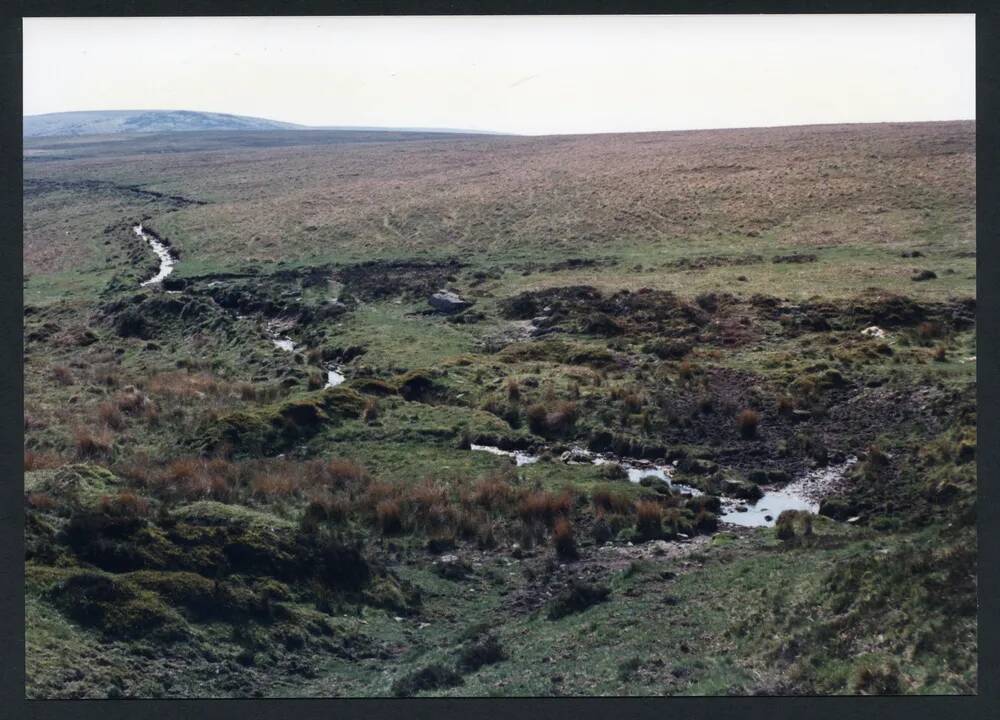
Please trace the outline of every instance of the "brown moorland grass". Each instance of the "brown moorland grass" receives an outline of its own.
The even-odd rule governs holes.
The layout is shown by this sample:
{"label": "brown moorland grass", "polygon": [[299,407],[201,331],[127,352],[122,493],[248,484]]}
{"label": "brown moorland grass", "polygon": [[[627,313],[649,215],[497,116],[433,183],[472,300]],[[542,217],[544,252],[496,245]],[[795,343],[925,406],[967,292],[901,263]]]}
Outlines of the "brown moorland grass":
{"label": "brown moorland grass", "polygon": [[565,560],[574,560],[578,558],[578,553],[572,524],[566,517],[559,517],[555,522],[553,527],[552,538],[553,545],[559,558]]}
{"label": "brown moorland grass", "polygon": [[542,490],[527,491],[522,494],[517,505],[517,514],[525,523],[538,522],[551,527],[557,517],[568,515],[573,506],[573,498],[569,491],[554,493]]}
{"label": "brown moorland grass", "polygon": [[110,431],[105,428],[96,429],[78,428],[74,432],[74,440],[77,457],[84,460],[109,460],[113,454],[114,438]]}
{"label": "brown moorland grass", "polygon": [[[246,260],[232,249],[245,246],[244,228],[253,227],[259,236],[253,257],[266,262],[344,249],[343,237],[357,252],[370,254],[389,247],[398,252],[454,251],[459,247],[493,248],[501,237],[505,246],[536,246],[543,238],[552,253],[585,252],[616,236],[638,243],[657,243],[664,237],[738,236],[749,243],[757,232],[777,245],[809,247],[854,244],[900,248],[929,223],[912,198],[930,197],[955,220],[952,242],[972,242],[974,235],[975,122],[949,122],[691,131],[549,138],[479,137],[440,142],[421,139],[403,143],[328,144],[311,138],[309,147],[240,146],[238,151],[220,149],[210,154],[174,152],[155,138],[138,138],[70,149],[78,159],[26,164],[26,188],[36,181],[84,179],[111,173],[121,182],[143,183],[152,177],[183,177],[187,196],[210,197],[217,202],[176,212],[167,227],[205,261],[225,266]],[[53,219],[39,210],[48,203],[46,192],[29,192],[25,199],[25,267],[30,273],[75,268],[102,260],[86,241],[49,232]],[[95,240],[114,194],[81,191],[76,202],[65,208],[66,217],[91,217]],[[135,157],[125,166],[113,156],[130,148]],[[910,261],[900,258],[901,278],[907,282]],[[678,208],[699,208],[695,214],[680,212]],[[454,238],[443,249],[440,237]],[[295,134],[281,133],[281,142]]]}
{"label": "brown moorland grass", "polygon": [[636,528],[640,535],[647,539],[654,539],[658,537],[662,534],[662,525],[664,514],[664,508],[659,502],[644,500],[640,500],[635,503],[636,519]]}
{"label": "brown moorland grass", "polygon": [[760,419],[760,414],[751,409],[744,409],[737,415],[737,425],[740,435],[745,439],[752,439],[757,436]]}
{"label": "brown moorland grass", "polygon": [[57,453],[40,451],[25,449],[23,462],[25,472],[29,472],[38,470],[53,469],[61,466],[68,460]]}
{"label": "brown moorland grass", "polygon": [[631,496],[625,491],[606,485],[599,485],[594,488],[591,493],[591,501],[596,512],[601,513],[623,514],[627,513],[632,509],[633,503]]}

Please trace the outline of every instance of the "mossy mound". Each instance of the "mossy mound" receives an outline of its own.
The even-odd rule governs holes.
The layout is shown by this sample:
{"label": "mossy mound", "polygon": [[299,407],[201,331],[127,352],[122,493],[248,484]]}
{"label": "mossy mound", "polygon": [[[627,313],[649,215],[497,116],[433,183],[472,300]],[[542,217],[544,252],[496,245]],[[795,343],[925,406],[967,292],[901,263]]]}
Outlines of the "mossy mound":
{"label": "mossy mound", "polygon": [[110,637],[133,638],[152,636],[162,640],[176,640],[185,635],[183,618],[175,611],[166,605],[159,596],[152,592],[140,590],[119,578],[101,573],[84,571],[73,575],[57,585],[50,593],[51,601],[70,617],[86,627],[97,628]]}
{"label": "mossy mound", "polygon": [[365,405],[364,397],[356,391],[348,388],[331,388],[320,392],[249,410],[234,410],[211,419],[186,443],[205,454],[227,447],[239,455],[271,455],[281,452],[314,435],[324,426],[338,424],[344,420],[360,417]]}
{"label": "mossy mound", "polygon": [[108,494],[119,490],[124,486],[125,482],[105,467],[88,463],[66,465],[53,472],[48,472],[33,481],[30,489],[35,492],[46,493],[72,505],[91,504]]}
{"label": "mossy mound", "polygon": [[507,346],[497,356],[502,362],[513,363],[538,361],[600,368],[604,368],[614,364],[614,356],[607,348],[596,347],[556,340],[525,343],[515,343]]}

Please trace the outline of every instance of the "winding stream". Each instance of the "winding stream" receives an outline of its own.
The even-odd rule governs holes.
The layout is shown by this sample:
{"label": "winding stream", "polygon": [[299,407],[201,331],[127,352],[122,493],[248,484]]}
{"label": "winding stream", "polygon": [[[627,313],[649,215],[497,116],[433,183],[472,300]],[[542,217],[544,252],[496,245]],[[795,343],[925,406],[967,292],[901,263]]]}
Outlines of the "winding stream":
{"label": "winding stream", "polygon": [[149,279],[140,283],[140,286],[147,286],[162,282],[174,269],[175,261],[166,245],[148,233],[145,232],[141,223],[133,227],[133,231],[140,237],[146,240],[160,260],[160,268],[156,275]]}
{"label": "winding stream", "polygon": [[[832,490],[850,468],[858,461],[853,455],[842,463],[810,471],[781,488],[765,488],[763,496],[757,501],[753,502],[722,496],[722,509],[718,519],[722,522],[745,527],[770,527],[774,525],[781,512],[785,510],[804,510],[817,513],[821,499]],[[620,464],[627,473],[630,482],[639,483],[643,478],[654,477],[664,481],[675,491],[693,496],[702,495],[702,490],[672,481],[673,465],[657,465],[646,461],[603,456],[581,448],[575,448],[561,455],[561,461],[570,464],[587,464],[602,465],[614,462]],[[512,458],[517,466],[534,464],[540,460],[540,456],[520,451],[506,451],[494,446],[472,444],[469,449]]]}
{"label": "winding stream", "polygon": [[[783,510],[795,510],[818,511],[820,500],[858,459],[852,456],[841,464],[811,471],[782,488],[767,489],[756,503],[724,497],[720,521],[746,527],[772,526]],[[566,464],[587,464],[602,465],[615,462],[622,466],[630,482],[639,483],[645,478],[652,477],[661,480],[680,493],[695,496],[703,493],[696,488],[672,481],[672,465],[659,465],[646,461],[605,456],[580,448],[574,448],[560,456]],[[141,223],[133,227],[134,233],[147,241],[160,260],[160,268],[156,275],[140,284],[146,286],[162,282],[174,269],[175,261],[166,245],[145,231]],[[520,451],[506,451],[494,446],[472,444],[470,450],[512,458],[517,466],[535,464],[541,457]],[[267,324],[267,334],[277,349],[287,352],[295,352],[297,344],[272,322]],[[327,366],[327,383],[323,389],[339,386],[346,379],[337,366]],[[873,326],[863,333],[882,338],[885,332]],[[967,360],[975,361],[974,356]]]}
{"label": "winding stream", "polygon": [[[281,331],[272,323],[268,323],[267,328],[268,335],[276,348],[286,352],[295,352],[297,345],[290,337],[281,334]],[[343,383],[346,378],[337,366],[329,366],[326,368],[327,374],[327,381],[323,389],[335,387]]]}

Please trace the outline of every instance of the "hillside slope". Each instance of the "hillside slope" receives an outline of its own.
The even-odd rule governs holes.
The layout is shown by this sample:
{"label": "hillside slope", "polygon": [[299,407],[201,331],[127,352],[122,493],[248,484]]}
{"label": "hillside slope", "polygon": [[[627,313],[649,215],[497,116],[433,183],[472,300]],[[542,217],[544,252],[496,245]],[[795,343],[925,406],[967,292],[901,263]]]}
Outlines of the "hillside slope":
{"label": "hillside slope", "polygon": [[267,130],[290,129],[303,127],[298,125],[259,118],[217,113],[176,110],[119,110],[115,111],[90,111],[53,113],[24,116],[23,135],[27,137],[74,136],[80,135],[124,133],[143,133],[206,130]]}

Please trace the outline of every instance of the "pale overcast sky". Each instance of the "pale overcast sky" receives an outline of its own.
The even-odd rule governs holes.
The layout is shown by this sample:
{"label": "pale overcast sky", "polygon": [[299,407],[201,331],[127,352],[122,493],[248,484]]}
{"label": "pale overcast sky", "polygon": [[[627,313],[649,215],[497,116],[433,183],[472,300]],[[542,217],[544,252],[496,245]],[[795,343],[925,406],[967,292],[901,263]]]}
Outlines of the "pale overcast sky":
{"label": "pale overcast sky", "polygon": [[25,18],[24,23],[24,114],[107,109],[184,109],[242,114],[311,125],[348,125],[479,129],[531,134],[636,131],[826,123],[973,119],[975,115],[975,43],[973,15],[828,15],[824,16],[672,16],[280,18]]}

